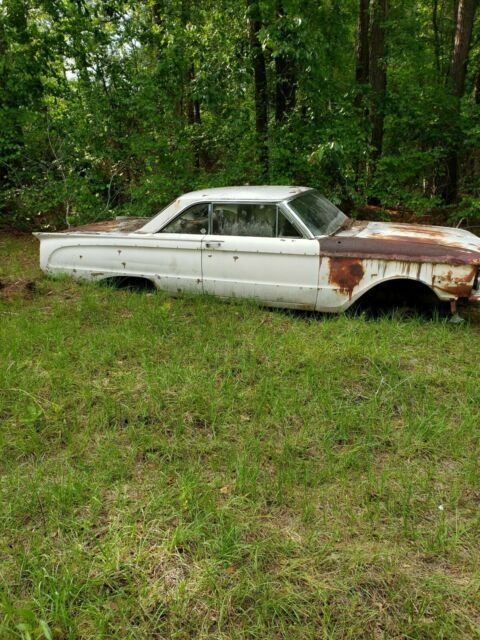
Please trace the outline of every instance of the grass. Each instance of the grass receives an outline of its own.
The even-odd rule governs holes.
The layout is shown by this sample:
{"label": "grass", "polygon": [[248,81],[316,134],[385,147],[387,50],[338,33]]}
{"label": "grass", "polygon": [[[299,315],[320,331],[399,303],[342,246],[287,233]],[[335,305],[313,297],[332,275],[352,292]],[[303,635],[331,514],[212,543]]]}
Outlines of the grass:
{"label": "grass", "polygon": [[181,297],[114,290],[93,285],[46,279],[37,269],[37,244],[33,238],[0,235],[0,280],[11,284],[0,292],[0,637],[74,639],[123,638],[187,639],[480,638],[480,542],[479,387],[480,326],[470,322],[458,327],[441,320],[302,315],[262,309],[248,303],[226,303],[205,297]]}

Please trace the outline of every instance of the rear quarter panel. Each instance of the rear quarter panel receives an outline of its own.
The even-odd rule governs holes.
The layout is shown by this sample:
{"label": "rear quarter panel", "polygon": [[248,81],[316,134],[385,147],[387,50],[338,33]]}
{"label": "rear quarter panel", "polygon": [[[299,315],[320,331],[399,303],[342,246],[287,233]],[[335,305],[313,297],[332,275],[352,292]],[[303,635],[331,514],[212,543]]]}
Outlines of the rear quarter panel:
{"label": "rear quarter panel", "polygon": [[133,234],[96,236],[40,234],[40,267],[48,274],[67,274],[77,279],[90,280],[98,280],[118,276],[131,276],[148,278],[159,288],[174,291],[201,291],[201,261],[200,240],[195,236],[188,238],[163,235],[140,236]]}

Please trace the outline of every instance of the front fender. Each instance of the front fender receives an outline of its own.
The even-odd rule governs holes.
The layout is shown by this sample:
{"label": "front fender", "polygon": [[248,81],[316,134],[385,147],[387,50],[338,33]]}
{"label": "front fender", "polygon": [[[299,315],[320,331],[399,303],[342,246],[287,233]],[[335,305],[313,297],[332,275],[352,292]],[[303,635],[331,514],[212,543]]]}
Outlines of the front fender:
{"label": "front fender", "polygon": [[447,301],[456,300],[470,295],[476,274],[476,267],[472,265],[460,265],[456,266],[423,262],[417,262],[339,257],[329,257],[323,256],[320,261],[319,280],[319,289],[316,308],[319,311],[343,311],[347,309],[373,288],[383,283],[398,280],[408,280],[426,285],[440,300]]}

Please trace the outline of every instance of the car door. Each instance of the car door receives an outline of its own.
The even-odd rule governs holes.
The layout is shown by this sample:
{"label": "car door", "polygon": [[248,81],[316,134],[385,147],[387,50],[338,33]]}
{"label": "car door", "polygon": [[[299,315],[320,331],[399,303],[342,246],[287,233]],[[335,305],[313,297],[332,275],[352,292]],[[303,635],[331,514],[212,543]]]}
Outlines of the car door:
{"label": "car door", "polygon": [[287,213],[274,203],[240,203],[225,202],[212,204],[209,234],[205,236],[202,248],[203,287],[205,292],[224,297],[238,297],[255,299],[270,305],[298,308],[314,308],[316,303],[319,271],[319,244],[316,240],[303,237]]}
{"label": "car door", "polygon": [[149,270],[158,287],[174,293],[184,291],[203,292],[202,279],[201,249],[202,241],[208,229],[209,203],[200,203],[186,209],[156,233],[150,234],[146,237],[137,239],[144,256],[140,260],[144,263],[143,270]]}

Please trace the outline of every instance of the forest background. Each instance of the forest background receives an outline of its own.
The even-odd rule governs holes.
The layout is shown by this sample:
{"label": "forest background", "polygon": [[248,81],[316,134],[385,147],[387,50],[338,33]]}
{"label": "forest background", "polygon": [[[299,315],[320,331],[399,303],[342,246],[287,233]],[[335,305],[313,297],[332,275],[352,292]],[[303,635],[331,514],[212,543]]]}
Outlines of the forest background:
{"label": "forest background", "polygon": [[119,215],[152,216],[179,194],[199,188],[240,184],[299,184],[318,188],[349,213],[374,204],[376,216],[387,217],[393,208],[404,216],[422,216],[434,222],[466,223],[473,226],[480,215],[480,38],[478,0],[189,0],[3,0],[0,10],[0,228],[9,229],[57,228]]}

